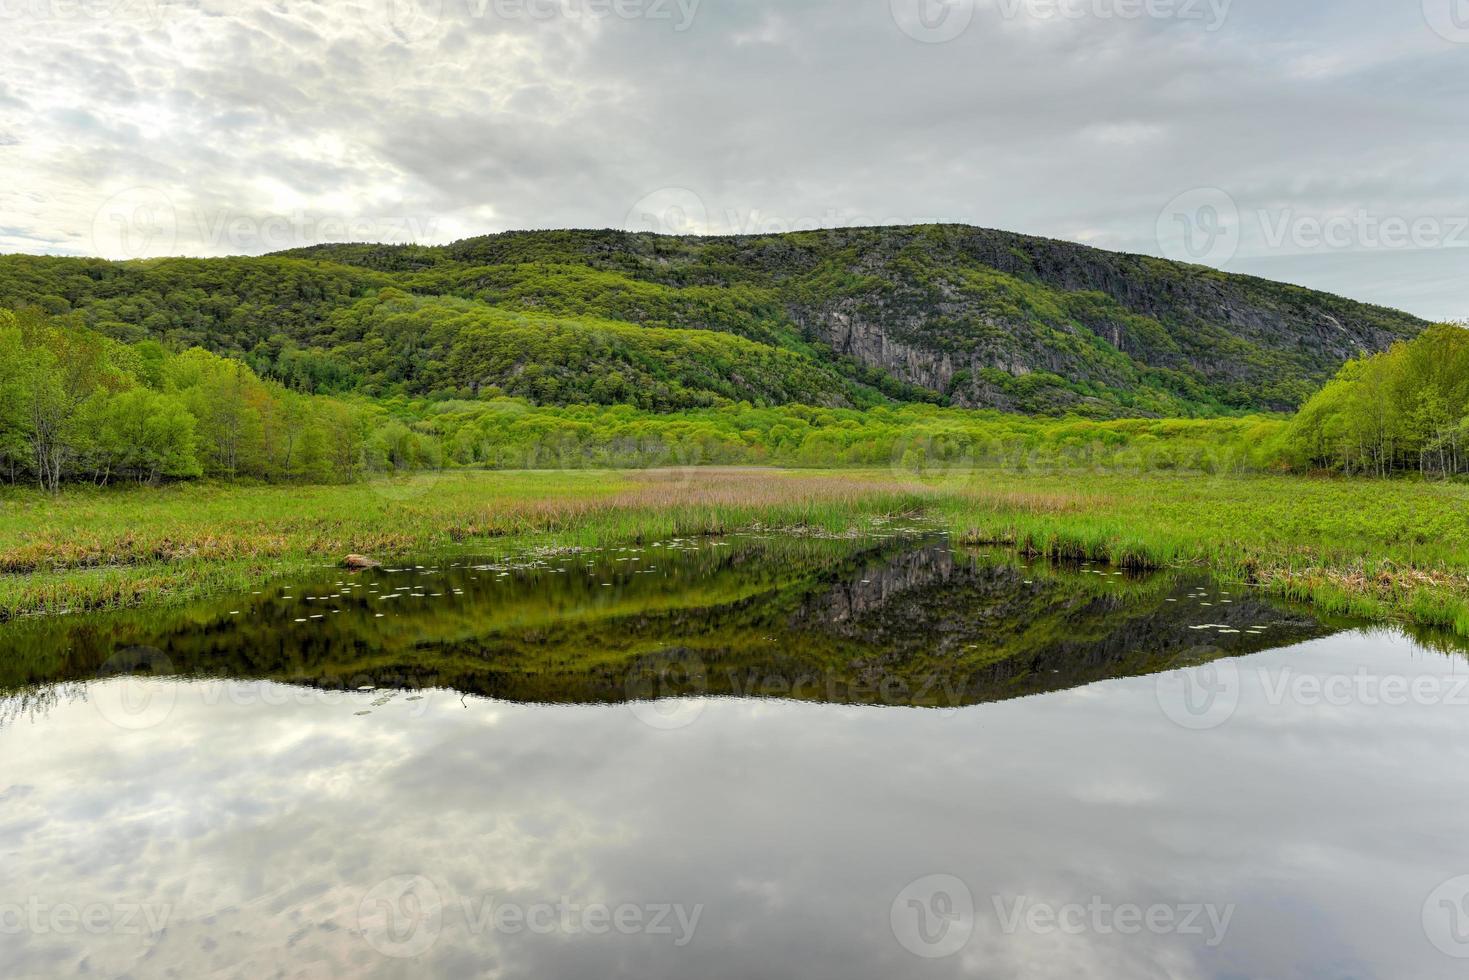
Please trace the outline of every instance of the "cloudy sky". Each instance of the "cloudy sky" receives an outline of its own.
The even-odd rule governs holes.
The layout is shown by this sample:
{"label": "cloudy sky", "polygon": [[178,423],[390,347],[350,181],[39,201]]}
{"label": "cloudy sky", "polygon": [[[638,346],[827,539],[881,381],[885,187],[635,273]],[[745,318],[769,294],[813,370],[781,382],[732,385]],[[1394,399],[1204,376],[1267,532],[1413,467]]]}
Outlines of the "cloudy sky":
{"label": "cloudy sky", "polygon": [[[104,681],[60,692],[56,704],[0,728],[0,924],[0,975],[26,976],[582,977],[760,976],[1077,979],[1339,976],[1463,980],[1462,941],[1433,898],[1462,896],[1462,810],[1445,804],[1445,777],[1469,765],[1455,680],[1463,665],[1381,630],[1334,637],[1214,666],[1214,673],[1133,678],[959,711],[880,709],[754,698],[594,706],[509,704],[432,690],[423,701],[240,681]],[[553,934],[495,929],[485,907],[533,908],[553,902],[643,907],[670,902],[700,916],[691,931],[670,917],[667,934],[589,933],[576,918]],[[1227,929],[1200,915],[1193,931],[1128,927],[1005,928],[1016,908],[1092,903],[1223,908]],[[18,930],[34,908],[64,907],[102,911],[105,930]],[[954,901],[956,927],[922,938],[911,903],[933,900],[940,888]],[[1201,706],[1189,696],[1207,676],[1225,692]],[[1391,700],[1394,679],[1418,694]]]}
{"label": "cloudy sky", "polygon": [[1174,257],[1306,284],[1440,318],[1469,317],[1469,0],[277,0],[0,0],[0,250],[112,256],[257,253],[320,240],[441,241],[504,229],[589,226],[720,233],[915,221],[959,221]]}

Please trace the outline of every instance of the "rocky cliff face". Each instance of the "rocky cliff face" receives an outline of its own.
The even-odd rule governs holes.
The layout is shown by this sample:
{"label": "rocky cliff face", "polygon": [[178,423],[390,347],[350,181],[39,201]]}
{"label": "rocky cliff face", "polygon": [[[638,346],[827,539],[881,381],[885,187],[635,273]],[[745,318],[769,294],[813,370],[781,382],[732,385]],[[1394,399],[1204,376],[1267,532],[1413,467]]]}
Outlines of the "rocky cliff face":
{"label": "rocky cliff face", "polygon": [[[1117,387],[1130,382],[1127,372],[1095,368],[1038,343],[1028,343],[1025,330],[981,314],[970,314],[972,324],[984,325],[989,336],[978,336],[955,350],[924,342],[923,334],[926,317],[921,313],[886,308],[879,302],[844,299],[810,310],[793,310],[793,318],[805,331],[840,354],[906,382],[949,397],[954,405],[1022,412],[1028,407],[1002,383],[997,384],[987,378],[987,372],[998,372],[1015,380],[1039,372],[1075,381],[1095,381]],[[967,312],[942,303],[934,309],[947,318],[965,317]],[[1080,396],[1067,401],[1084,402]]]}
{"label": "rocky cliff face", "polygon": [[[941,228],[835,233],[850,271],[861,271],[868,283],[841,296],[791,303],[791,316],[811,336],[845,355],[919,386],[950,395],[955,403],[974,407],[1025,408],[1026,395],[1059,379],[1071,387],[1055,395],[1073,406],[1088,402],[1085,386],[1128,389],[1156,383],[1181,395],[1205,395],[1230,406],[1291,409],[1350,358],[1382,350],[1421,331],[1426,323],[1401,313],[1295,287],[1142,256],[1113,253],[1069,243],[972,228]],[[1036,373],[1049,378],[1017,383]]]}
{"label": "rocky cliff face", "polygon": [[[864,383],[907,397],[1026,412],[1131,415],[1189,414],[1203,409],[1290,410],[1306,399],[1349,359],[1415,336],[1428,325],[1407,314],[1289,285],[1143,256],[968,226],[946,225],[825,230],[781,235],[692,238],[605,231],[523,232],[469,239],[440,249],[328,246],[299,254],[382,269],[427,270],[406,286],[418,292],[457,282],[462,291],[504,277],[503,270],[591,268],[599,278],[575,281],[575,297],[558,297],[554,283],[515,302],[610,310],[634,323],[733,332],[776,346],[801,337],[814,357],[835,356],[869,374]],[[650,283],[664,293],[634,300]]]}
{"label": "rocky cliff face", "polygon": [[791,619],[791,625],[798,628],[829,628],[840,630],[864,616],[882,608],[898,596],[920,590],[942,587],[955,573],[955,562],[947,541],[937,541],[904,550],[895,557],[887,557],[831,583],[828,589],[810,598]]}

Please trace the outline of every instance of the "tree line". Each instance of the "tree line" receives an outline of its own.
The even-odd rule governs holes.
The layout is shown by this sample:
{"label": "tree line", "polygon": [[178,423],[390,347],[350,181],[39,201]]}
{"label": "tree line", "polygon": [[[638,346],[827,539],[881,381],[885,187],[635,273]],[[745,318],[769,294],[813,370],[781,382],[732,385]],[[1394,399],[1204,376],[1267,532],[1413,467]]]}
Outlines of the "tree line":
{"label": "tree line", "polygon": [[0,475],[11,484],[30,482],[53,492],[68,482],[151,482],[208,477],[327,482],[360,478],[366,473],[437,464],[435,440],[417,436],[373,404],[299,393],[260,378],[247,364],[194,347],[175,354],[151,339],[126,345],[68,321],[33,309],[16,312],[0,309]]}
{"label": "tree line", "polygon": [[[173,352],[151,339],[125,344],[78,324],[74,316],[52,316],[30,307],[16,312],[0,310],[0,480],[57,491],[64,483],[150,483],[206,477],[284,482],[345,482],[375,475],[447,467],[506,468],[571,468],[754,464],[801,466],[887,465],[916,474],[992,465],[1118,466],[1172,469],[1233,469],[1265,465],[1261,447],[1274,446],[1285,423],[1257,418],[1202,420],[1054,420],[916,404],[858,409],[792,404],[773,406],[742,401],[678,411],[656,411],[633,404],[544,405],[489,389],[478,397],[386,398],[308,394],[259,376],[246,360],[226,357],[195,347]],[[485,348],[469,343],[457,356],[482,357]]]}
{"label": "tree line", "polygon": [[[1349,474],[1451,476],[1469,472],[1469,330],[1441,325],[1380,355],[1351,362],[1293,418],[1257,416],[1209,419],[1054,419],[916,404],[856,408],[753,404],[747,400],[671,411],[630,404],[538,404],[532,397],[507,397],[501,389],[424,398],[310,394],[260,376],[244,358],[227,357],[196,347],[172,351],[151,338],[127,344],[81,325],[74,315],[56,316],[32,308],[0,312],[0,481],[57,490],[65,483],[154,483],[205,477],[283,482],[344,482],[377,475],[447,467],[522,469],[765,464],[795,466],[885,466],[913,475],[962,473],[987,467],[1234,472],[1336,470]],[[489,354],[483,344],[465,344],[452,356],[479,359]],[[495,334],[482,323],[486,343]]]}
{"label": "tree line", "polygon": [[1431,327],[1411,342],[1401,342],[1381,354],[1351,361],[1300,410],[1291,427],[1290,446],[1298,465],[1337,469],[1346,474],[1371,474],[1380,476],[1409,472],[1427,476],[1449,477],[1469,472],[1469,331],[1457,325],[1443,324]]}

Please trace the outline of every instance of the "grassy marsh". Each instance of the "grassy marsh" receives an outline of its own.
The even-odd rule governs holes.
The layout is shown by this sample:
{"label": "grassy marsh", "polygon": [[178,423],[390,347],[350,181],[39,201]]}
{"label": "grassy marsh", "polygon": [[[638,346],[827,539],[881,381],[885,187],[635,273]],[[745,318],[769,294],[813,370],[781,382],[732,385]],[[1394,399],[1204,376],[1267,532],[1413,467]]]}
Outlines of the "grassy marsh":
{"label": "grassy marsh", "polygon": [[843,532],[869,526],[874,519],[922,515],[969,542],[1006,544],[1030,553],[1102,560],[1131,567],[1207,566],[1225,578],[1317,604],[1322,610],[1469,631],[1469,485],[1274,476],[981,470],[921,476],[886,469],[802,470],[691,468],[653,471],[451,472],[348,486],[258,487],[202,484],[135,490],[69,491],[58,497],[13,491],[0,495],[0,617],[177,602],[248,587],[358,552],[380,555],[462,551],[489,553],[708,534],[759,526]]}

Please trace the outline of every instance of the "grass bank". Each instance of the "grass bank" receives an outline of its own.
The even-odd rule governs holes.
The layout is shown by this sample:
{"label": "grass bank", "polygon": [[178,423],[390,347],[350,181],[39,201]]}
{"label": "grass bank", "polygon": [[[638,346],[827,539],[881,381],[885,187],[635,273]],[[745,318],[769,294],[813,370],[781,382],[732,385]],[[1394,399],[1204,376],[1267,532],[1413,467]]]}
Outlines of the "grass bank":
{"label": "grass bank", "polygon": [[1219,576],[1293,599],[1308,601],[1329,612],[1448,628],[1469,636],[1469,485],[1257,475],[1221,476],[1175,474],[1125,475],[1090,472],[1036,475],[993,473],[935,484],[938,495],[930,509],[967,541],[1009,544],[1035,554],[1103,560],[1120,565],[1159,567],[1192,563],[1210,566]]}
{"label": "grass bank", "polygon": [[872,518],[922,512],[970,541],[1008,544],[1034,553],[1089,558],[1136,566],[1207,565],[1228,579],[1320,605],[1326,611],[1450,628],[1469,636],[1469,486],[1293,477],[1075,472],[1029,473],[983,470],[927,478],[877,470],[801,471],[746,469],[688,469],[675,471],[459,472],[344,487],[256,487],[183,485],[161,489],[68,492],[57,498],[19,491],[0,496],[0,616],[181,601],[254,585],[358,552],[386,555],[463,550],[485,553],[715,533],[756,525],[818,527],[835,533],[867,524]]}
{"label": "grass bank", "polygon": [[836,533],[879,515],[917,512],[933,495],[929,488],[882,472],[837,472],[718,469],[658,471],[451,472],[353,485],[289,487],[182,484],[161,488],[67,491],[58,496],[12,491],[0,498],[0,618],[184,601],[213,593],[251,588],[269,578],[298,573],[355,552],[381,556],[467,551],[497,555],[531,548],[598,544],[715,533],[758,525],[819,527]]}

